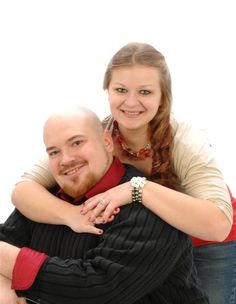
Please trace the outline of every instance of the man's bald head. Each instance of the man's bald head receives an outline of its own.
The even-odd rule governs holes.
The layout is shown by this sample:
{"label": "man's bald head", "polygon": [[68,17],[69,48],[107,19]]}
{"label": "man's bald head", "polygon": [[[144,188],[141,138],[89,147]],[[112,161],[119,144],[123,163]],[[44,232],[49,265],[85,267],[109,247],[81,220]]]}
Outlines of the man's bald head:
{"label": "man's bald head", "polygon": [[60,123],[60,121],[71,120],[76,121],[85,121],[88,126],[100,137],[101,136],[103,132],[103,128],[101,122],[98,117],[94,112],[87,108],[83,107],[77,107],[73,109],[71,109],[61,110],[52,114],[51,115],[46,121],[44,125],[44,136],[48,129],[53,125],[57,123]]}
{"label": "man's bald head", "polygon": [[52,173],[58,184],[71,196],[76,197],[82,195],[95,184],[99,181],[109,168],[112,162],[113,156],[113,143],[112,138],[109,132],[104,130],[98,117],[91,110],[84,108],[77,108],[72,110],[55,113],[48,118],[44,126],[44,141],[49,158],[49,162]]}

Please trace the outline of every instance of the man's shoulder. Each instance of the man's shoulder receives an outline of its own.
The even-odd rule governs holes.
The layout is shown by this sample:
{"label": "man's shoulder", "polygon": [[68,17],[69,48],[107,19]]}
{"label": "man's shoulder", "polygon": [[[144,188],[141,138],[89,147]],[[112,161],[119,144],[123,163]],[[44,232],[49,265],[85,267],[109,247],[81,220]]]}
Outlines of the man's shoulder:
{"label": "man's shoulder", "polygon": [[137,203],[131,203],[120,207],[120,212],[116,216],[114,220],[111,225],[112,229],[117,229],[124,234],[128,235],[131,239],[137,237],[137,240],[145,240],[145,242],[152,241],[157,244],[161,242],[169,241],[172,245],[184,242],[182,245],[183,247],[188,246],[189,241],[188,236],[184,233],[178,230],[166,222],[161,218],[155,214],[150,210],[141,204]]}

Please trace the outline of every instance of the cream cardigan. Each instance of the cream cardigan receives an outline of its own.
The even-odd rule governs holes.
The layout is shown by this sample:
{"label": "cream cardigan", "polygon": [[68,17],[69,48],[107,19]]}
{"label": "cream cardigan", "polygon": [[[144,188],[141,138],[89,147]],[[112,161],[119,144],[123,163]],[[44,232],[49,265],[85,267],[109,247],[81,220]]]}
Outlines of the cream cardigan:
{"label": "cream cardigan", "polygon": [[[173,132],[174,136],[172,151],[172,162],[176,173],[181,183],[181,192],[197,198],[210,200],[216,204],[225,214],[231,223],[233,216],[232,207],[227,187],[222,174],[217,165],[212,149],[207,140],[200,132],[196,131],[188,124],[184,122],[178,122],[174,119],[172,119]],[[46,156],[39,160],[30,170],[25,172],[17,183],[24,181],[28,181],[32,180],[39,183],[45,187],[49,188],[55,185],[55,181],[49,170],[48,157]],[[112,132],[113,118],[110,116],[103,121],[104,126]]]}

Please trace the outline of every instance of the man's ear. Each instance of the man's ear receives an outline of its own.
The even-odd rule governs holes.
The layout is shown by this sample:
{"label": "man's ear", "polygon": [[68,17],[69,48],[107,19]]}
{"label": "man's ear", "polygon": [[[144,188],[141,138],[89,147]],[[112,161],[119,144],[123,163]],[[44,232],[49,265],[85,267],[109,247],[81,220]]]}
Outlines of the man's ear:
{"label": "man's ear", "polygon": [[108,130],[104,130],[103,133],[103,135],[105,146],[107,150],[107,151],[112,153],[114,150],[114,146],[113,139],[111,134]]}

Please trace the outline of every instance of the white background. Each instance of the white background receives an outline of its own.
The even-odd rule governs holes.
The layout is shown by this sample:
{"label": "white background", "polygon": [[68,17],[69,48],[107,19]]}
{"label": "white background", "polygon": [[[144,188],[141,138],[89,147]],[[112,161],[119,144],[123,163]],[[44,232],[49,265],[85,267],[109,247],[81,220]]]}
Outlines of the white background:
{"label": "white background", "polygon": [[207,131],[207,135],[213,145],[218,162],[232,191],[236,194],[235,128],[234,115],[236,98],[235,87],[236,55],[235,36],[236,23],[234,1],[224,0],[177,0],[141,0],[91,0],[81,1],[59,0],[23,1],[0,0],[0,138],[1,142],[0,157],[1,162],[0,191],[0,221],[4,220],[12,209],[10,194],[14,184],[25,169],[31,167],[35,160],[44,153],[42,141],[42,124],[49,113],[59,105],[85,105],[95,110],[101,118],[109,112],[107,98],[102,89],[103,75],[107,64],[113,54],[126,43],[134,41],[150,43],[164,54],[172,74],[174,102],[173,109],[176,115],[189,121],[197,127]]}

